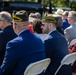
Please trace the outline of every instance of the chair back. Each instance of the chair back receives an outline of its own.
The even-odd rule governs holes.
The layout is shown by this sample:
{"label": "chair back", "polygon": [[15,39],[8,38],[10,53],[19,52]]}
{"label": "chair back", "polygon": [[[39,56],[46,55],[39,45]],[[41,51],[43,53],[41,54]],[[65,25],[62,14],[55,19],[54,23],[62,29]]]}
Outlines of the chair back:
{"label": "chair back", "polygon": [[28,65],[24,73],[24,75],[37,75],[43,72],[44,70],[44,73],[50,63],[51,59],[50,61],[50,58],[47,58],[42,60],[29,64],[31,65]]}
{"label": "chair back", "polygon": [[58,72],[62,66],[63,65],[68,65],[71,64],[72,66],[76,59],[76,52],[73,53],[69,54],[68,54],[63,58],[60,65],[56,71],[54,75],[57,75]]}
{"label": "chair back", "polygon": [[66,65],[73,64],[75,62],[76,58],[76,52],[69,54],[64,57],[61,62],[61,65]]}

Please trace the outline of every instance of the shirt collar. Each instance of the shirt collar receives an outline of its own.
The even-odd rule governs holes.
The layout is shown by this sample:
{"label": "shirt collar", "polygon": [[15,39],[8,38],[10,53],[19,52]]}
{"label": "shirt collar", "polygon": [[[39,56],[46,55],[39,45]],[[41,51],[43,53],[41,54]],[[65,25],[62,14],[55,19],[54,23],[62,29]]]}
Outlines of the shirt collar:
{"label": "shirt collar", "polygon": [[29,29],[24,29],[26,30],[22,30],[21,32],[19,32],[18,36],[19,35],[23,32]]}
{"label": "shirt collar", "polygon": [[54,31],[56,31],[56,29],[55,29],[51,31],[47,34],[50,34]]}

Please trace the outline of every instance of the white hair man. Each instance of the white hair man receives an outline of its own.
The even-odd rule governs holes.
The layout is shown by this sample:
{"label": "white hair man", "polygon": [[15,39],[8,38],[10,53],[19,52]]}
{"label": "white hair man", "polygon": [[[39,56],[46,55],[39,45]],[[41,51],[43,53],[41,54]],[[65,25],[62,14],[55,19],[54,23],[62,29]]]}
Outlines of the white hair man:
{"label": "white hair man", "polygon": [[68,21],[70,25],[69,27],[64,30],[64,32],[65,36],[69,43],[74,39],[76,38],[76,12],[74,11],[70,11],[68,17]]}

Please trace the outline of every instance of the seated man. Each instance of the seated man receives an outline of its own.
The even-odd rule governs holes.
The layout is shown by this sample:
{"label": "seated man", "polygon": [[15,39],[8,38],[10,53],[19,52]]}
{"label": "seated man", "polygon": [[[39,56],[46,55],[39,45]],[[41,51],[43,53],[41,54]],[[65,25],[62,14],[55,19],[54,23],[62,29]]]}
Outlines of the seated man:
{"label": "seated man", "polygon": [[71,25],[64,30],[64,32],[65,36],[68,41],[69,44],[73,39],[76,39],[76,11],[69,11],[68,18],[68,23]]}
{"label": "seated man", "polygon": [[[66,55],[69,53],[68,48],[67,42],[64,36],[57,31],[56,29],[56,25],[58,21],[57,17],[58,18],[57,16],[50,15],[52,16],[47,16],[43,18],[43,24],[45,25],[41,26],[43,33],[48,33],[48,37],[44,40],[45,50],[45,52],[46,58],[50,58],[51,60],[51,62],[47,69],[45,73],[45,75],[54,75],[56,71],[59,66],[61,61],[64,57]],[[71,65],[67,66],[62,66],[62,67],[58,73],[57,75],[72,75],[71,66]]]}
{"label": "seated man", "polygon": [[12,17],[10,13],[6,11],[2,11],[1,13],[0,11],[0,66],[2,63],[4,58],[5,50],[7,42],[8,42],[18,36],[16,35],[11,24],[12,20]]}
{"label": "seated man", "polygon": [[45,58],[44,45],[40,38],[36,35],[32,33],[29,29],[29,23],[27,13],[27,12],[23,10],[21,11],[16,12],[16,14],[13,13],[13,28],[15,32],[15,33],[19,36],[14,39],[8,42],[7,47],[6,45],[6,50],[4,59],[2,65],[0,67],[0,75],[24,75],[24,72],[27,66],[31,63],[41,60]]}

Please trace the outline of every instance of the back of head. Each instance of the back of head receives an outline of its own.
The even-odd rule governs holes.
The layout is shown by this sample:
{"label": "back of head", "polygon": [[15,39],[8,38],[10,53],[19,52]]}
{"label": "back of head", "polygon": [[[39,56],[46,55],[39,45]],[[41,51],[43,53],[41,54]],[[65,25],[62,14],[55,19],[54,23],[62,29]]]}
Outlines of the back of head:
{"label": "back of head", "polygon": [[12,22],[12,18],[10,13],[5,11],[1,11],[3,12],[0,12],[0,20],[4,20],[5,22],[10,23]]}
{"label": "back of head", "polygon": [[21,11],[17,11],[15,14],[14,11],[12,15],[13,21],[13,27],[16,34],[20,34],[18,33],[21,32],[21,31],[29,28],[29,24],[27,12],[24,10],[19,10]]}
{"label": "back of head", "polygon": [[38,12],[36,12],[35,14],[39,20],[40,18],[41,20],[41,14]]}
{"label": "back of head", "polygon": [[37,15],[33,14],[35,13],[30,13],[29,16],[29,21],[32,22],[37,19]]}
{"label": "back of head", "polygon": [[68,16],[69,12],[68,11],[64,11],[62,15],[67,16]]}
{"label": "back of head", "polygon": [[42,21],[38,19],[36,21],[35,19],[32,23],[34,32],[38,33],[42,33],[41,24],[42,26]]}
{"label": "back of head", "polygon": [[31,13],[30,12],[29,17],[37,18],[37,15],[33,14],[35,13]]}
{"label": "back of head", "polygon": [[61,27],[62,25],[62,17],[59,15],[53,15],[56,19],[56,24],[55,22],[56,27]]}
{"label": "back of head", "polygon": [[64,14],[63,13],[63,10],[61,9],[57,9],[57,12],[56,10],[55,14],[60,15]]}

